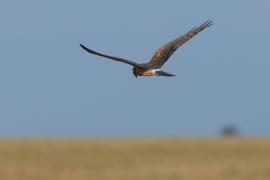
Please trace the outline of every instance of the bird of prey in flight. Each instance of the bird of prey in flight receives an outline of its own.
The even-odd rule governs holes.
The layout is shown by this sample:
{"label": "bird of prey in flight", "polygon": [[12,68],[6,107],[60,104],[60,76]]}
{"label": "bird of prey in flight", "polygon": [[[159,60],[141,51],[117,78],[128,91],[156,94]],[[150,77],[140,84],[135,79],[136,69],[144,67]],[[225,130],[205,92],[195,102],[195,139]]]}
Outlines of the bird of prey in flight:
{"label": "bird of prey in flight", "polygon": [[140,64],[133,61],[118,57],[108,55],[97,52],[90,49],[81,44],[80,45],[84,50],[92,54],[104,57],[112,60],[117,61],[128,64],[132,66],[133,66],[133,73],[135,77],[140,76],[165,76],[170,77],[175,75],[162,71],[161,68],[163,65],[177,49],[189,40],[200,32],[209,27],[213,24],[213,23],[214,22],[209,20],[199,26],[192,29],[190,31],[174,40],[162,46],[161,48],[157,49],[150,61],[146,63],[140,63]]}

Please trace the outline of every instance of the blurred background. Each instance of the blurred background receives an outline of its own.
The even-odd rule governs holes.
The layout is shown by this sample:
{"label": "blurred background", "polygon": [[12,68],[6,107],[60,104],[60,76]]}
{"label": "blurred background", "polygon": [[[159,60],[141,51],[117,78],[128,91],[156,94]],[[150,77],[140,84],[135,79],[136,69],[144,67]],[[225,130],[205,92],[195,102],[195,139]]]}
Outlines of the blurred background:
{"label": "blurred background", "polygon": [[[270,86],[269,82],[270,72],[269,37],[270,27],[270,0],[232,0],[222,1],[206,0],[202,1],[186,0],[155,1],[151,0],[116,0],[112,1],[96,0],[45,0],[1,0],[0,5],[0,129],[0,180],[71,179],[83,180],[96,179],[104,180],[183,179],[226,179],[241,180],[253,179],[270,180],[270,140]],[[91,49],[108,54],[147,63],[156,49],[209,19],[214,21],[214,25],[199,34],[183,46],[172,56],[163,69],[178,76],[171,78],[157,77],[153,78],[141,77],[136,79],[132,73],[132,67],[88,54],[79,47],[80,42]]]}
{"label": "blurred background", "polygon": [[[109,136],[121,137],[140,136],[219,136],[227,126],[234,126],[242,136],[270,136],[270,98],[269,89],[270,65],[269,56],[270,4],[268,0],[214,1],[210,0],[202,1],[123,1],[84,0],[72,1],[10,0],[1,2],[0,11],[1,28],[0,55],[0,80],[1,84],[0,97],[0,137],[59,137],[74,136],[78,137]],[[88,54],[79,47],[79,43],[101,52],[142,62],[148,61],[156,49],[209,19],[214,20],[214,26],[202,32],[178,50],[163,68],[167,71],[177,75],[173,78],[134,78],[130,66]]]}

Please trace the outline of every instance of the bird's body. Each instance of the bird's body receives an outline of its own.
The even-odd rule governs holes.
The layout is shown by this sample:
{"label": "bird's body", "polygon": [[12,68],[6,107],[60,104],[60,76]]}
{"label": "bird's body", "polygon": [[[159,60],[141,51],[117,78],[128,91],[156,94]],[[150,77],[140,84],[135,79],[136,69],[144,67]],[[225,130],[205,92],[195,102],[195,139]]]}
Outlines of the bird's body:
{"label": "bird's body", "polygon": [[158,70],[159,69],[147,69],[138,67],[134,67],[134,72],[139,76],[154,76]]}
{"label": "bird's body", "polygon": [[100,53],[87,48],[84,45],[80,44],[80,45],[83,49],[92,54],[104,57],[113,60],[125,63],[130,65],[133,66],[133,73],[135,77],[140,76],[165,76],[170,77],[175,75],[165,72],[160,69],[163,65],[178,48],[197,34],[203,30],[207,28],[212,25],[212,21],[206,21],[206,22],[199,26],[194,28],[182,36],[166,44],[157,50],[156,51],[153,56],[148,63],[144,63],[140,64],[129,60]]}
{"label": "bird's body", "polygon": [[162,71],[161,69],[149,68],[133,67],[133,73],[135,77],[140,76],[165,76],[169,77],[171,76],[175,76],[175,75]]}

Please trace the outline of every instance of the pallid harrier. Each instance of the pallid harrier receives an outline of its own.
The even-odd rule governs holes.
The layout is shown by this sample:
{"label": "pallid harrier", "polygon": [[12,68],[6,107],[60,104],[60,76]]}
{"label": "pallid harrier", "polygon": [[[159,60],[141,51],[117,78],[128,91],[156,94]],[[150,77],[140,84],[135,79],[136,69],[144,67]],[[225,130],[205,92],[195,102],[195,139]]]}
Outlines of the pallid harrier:
{"label": "pallid harrier", "polygon": [[83,49],[92,54],[104,57],[113,60],[125,63],[130,65],[133,66],[133,73],[135,77],[140,76],[165,76],[170,77],[175,75],[165,72],[160,69],[162,66],[178,48],[197,34],[207,28],[213,24],[213,23],[214,22],[209,20],[199,26],[194,28],[182,36],[166,44],[157,50],[149,62],[140,64],[133,61],[132,61],[118,57],[106,55],[92,50],[88,48],[81,44],[80,45]]}

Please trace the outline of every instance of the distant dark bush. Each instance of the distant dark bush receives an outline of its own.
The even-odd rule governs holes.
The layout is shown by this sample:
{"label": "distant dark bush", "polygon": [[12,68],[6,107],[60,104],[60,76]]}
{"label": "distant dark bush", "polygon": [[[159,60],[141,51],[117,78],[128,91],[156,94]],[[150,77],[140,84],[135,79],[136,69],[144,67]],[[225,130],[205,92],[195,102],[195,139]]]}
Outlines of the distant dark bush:
{"label": "distant dark bush", "polygon": [[231,137],[238,136],[239,134],[239,132],[236,126],[232,125],[226,125],[228,126],[224,126],[221,131],[221,135],[225,137]]}

